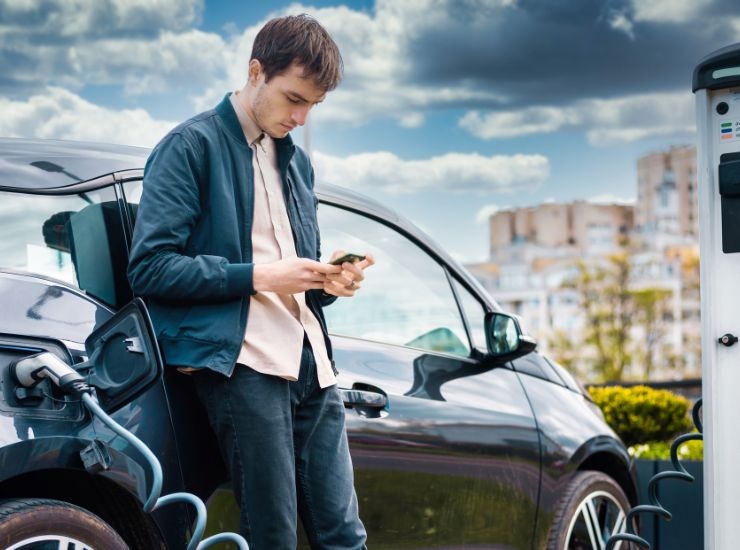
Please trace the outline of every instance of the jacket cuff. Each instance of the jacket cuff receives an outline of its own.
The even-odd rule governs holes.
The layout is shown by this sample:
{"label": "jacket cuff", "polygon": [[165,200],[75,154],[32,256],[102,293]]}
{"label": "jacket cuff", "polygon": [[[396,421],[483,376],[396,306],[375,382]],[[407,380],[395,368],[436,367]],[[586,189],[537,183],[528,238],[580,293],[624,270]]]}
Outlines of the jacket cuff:
{"label": "jacket cuff", "polygon": [[327,293],[322,290],[320,295],[322,303],[322,306],[327,306],[331,304],[339,298],[335,295],[331,295]]}
{"label": "jacket cuff", "polygon": [[225,291],[228,296],[238,296],[253,295],[256,293],[253,286],[253,272],[254,264],[250,263],[246,264],[231,264],[226,266]]}

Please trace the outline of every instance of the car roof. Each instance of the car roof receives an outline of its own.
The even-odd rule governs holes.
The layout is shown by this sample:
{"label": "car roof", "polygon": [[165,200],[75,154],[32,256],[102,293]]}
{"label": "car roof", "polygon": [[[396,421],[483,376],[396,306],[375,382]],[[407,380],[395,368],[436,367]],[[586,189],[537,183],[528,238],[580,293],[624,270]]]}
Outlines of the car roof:
{"label": "car roof", "polygon": [[[79,192],[110,183],[114,180],[139,179],[143,176],[143,169],[151,150],[147,148],[112,144],[58,140],[5,138],[0,138],[0,190],[30,193],[54,194]],[[390,222],[444,263],[456,267],[457,275],[463,279],[467,286],[475,288],[489,300],[489,306],[499,309],[475,279],[455,260],[419,228],[389,208],[367,196],[339,186],[328,184],[316,184],[316,194],[321,201],[357,211],[386,223]]]}
{"label": "car roof", "polygon": [[[125,173],[129,176],[117,179],[141,178],[143,168],[152,149],[146,148],[112,144],[58,140],[6,138],[0,138],[0,189],[24,192],[62,191],[73,194],[83,184],[94,181],[102,186],[109,181],[104,176]],[[363,211],[395,222],[399,222],[399,215],[370,198],[338,186],[327,184],[318,184],[316,190],[319,197],[332,203],[363,206]]]}
{"label": "car roof", "polygon": [[0,138],[0,187],[9,190],[30,191],[68,187],[78,183],[92,180],[108,174],[125,170],[143,168],[150,151],[146,148],[108,144],[52,140]]}

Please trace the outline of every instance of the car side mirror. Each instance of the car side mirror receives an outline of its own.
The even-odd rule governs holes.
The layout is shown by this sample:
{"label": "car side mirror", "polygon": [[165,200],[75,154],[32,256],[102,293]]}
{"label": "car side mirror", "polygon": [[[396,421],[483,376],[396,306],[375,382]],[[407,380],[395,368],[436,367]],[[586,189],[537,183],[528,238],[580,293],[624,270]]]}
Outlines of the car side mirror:
{"label": "car side mirror", "polygon": [[485,322],[485,327],[489,357],[498,361],[507,361],[515,359],[535,350],[537,346],[536,340],[530,336],[523,334],[518,322],[514,317],[500,312],[494,312],[487,315]]}
{"label": "car side mirror", "polygon": [[85,343],[88,359],[89,370],[87,382],[96,388],[96,394],[101,406],[109,412],[142,393],[161,377],[163,370],[163,362],[160,355],[151,321],[143,301],[137,298],[122,308],[110,319],[90,334]]}

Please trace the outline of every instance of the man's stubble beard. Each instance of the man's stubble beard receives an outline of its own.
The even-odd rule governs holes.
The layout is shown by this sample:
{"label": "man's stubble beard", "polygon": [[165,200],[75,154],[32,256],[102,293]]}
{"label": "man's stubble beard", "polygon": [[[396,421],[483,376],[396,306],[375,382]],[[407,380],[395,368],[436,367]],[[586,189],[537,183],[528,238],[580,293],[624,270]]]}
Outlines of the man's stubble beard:
{"label": "man's stubble beard", "polygon": [[286,136],[287,132],[282,135],[275,135],[268,130],[266,122],[264,119],[269,115],[269,110],[268,102],[264,96],[263,90],[259,90],[255,96],[252,110],[255,122],[260,130],[272,138],[282,138]]}

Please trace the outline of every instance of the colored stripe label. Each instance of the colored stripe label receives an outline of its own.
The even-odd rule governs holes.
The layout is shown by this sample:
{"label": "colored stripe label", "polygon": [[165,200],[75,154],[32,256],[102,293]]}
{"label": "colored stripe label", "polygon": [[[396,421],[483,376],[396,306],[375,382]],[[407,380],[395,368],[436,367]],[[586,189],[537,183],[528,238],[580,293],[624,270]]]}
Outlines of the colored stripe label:
{"label": "colored stripe label", "polygon": [[740,120],[719,120],[719,132],[720,142],[724,143],[730,141],[740,141]]}

